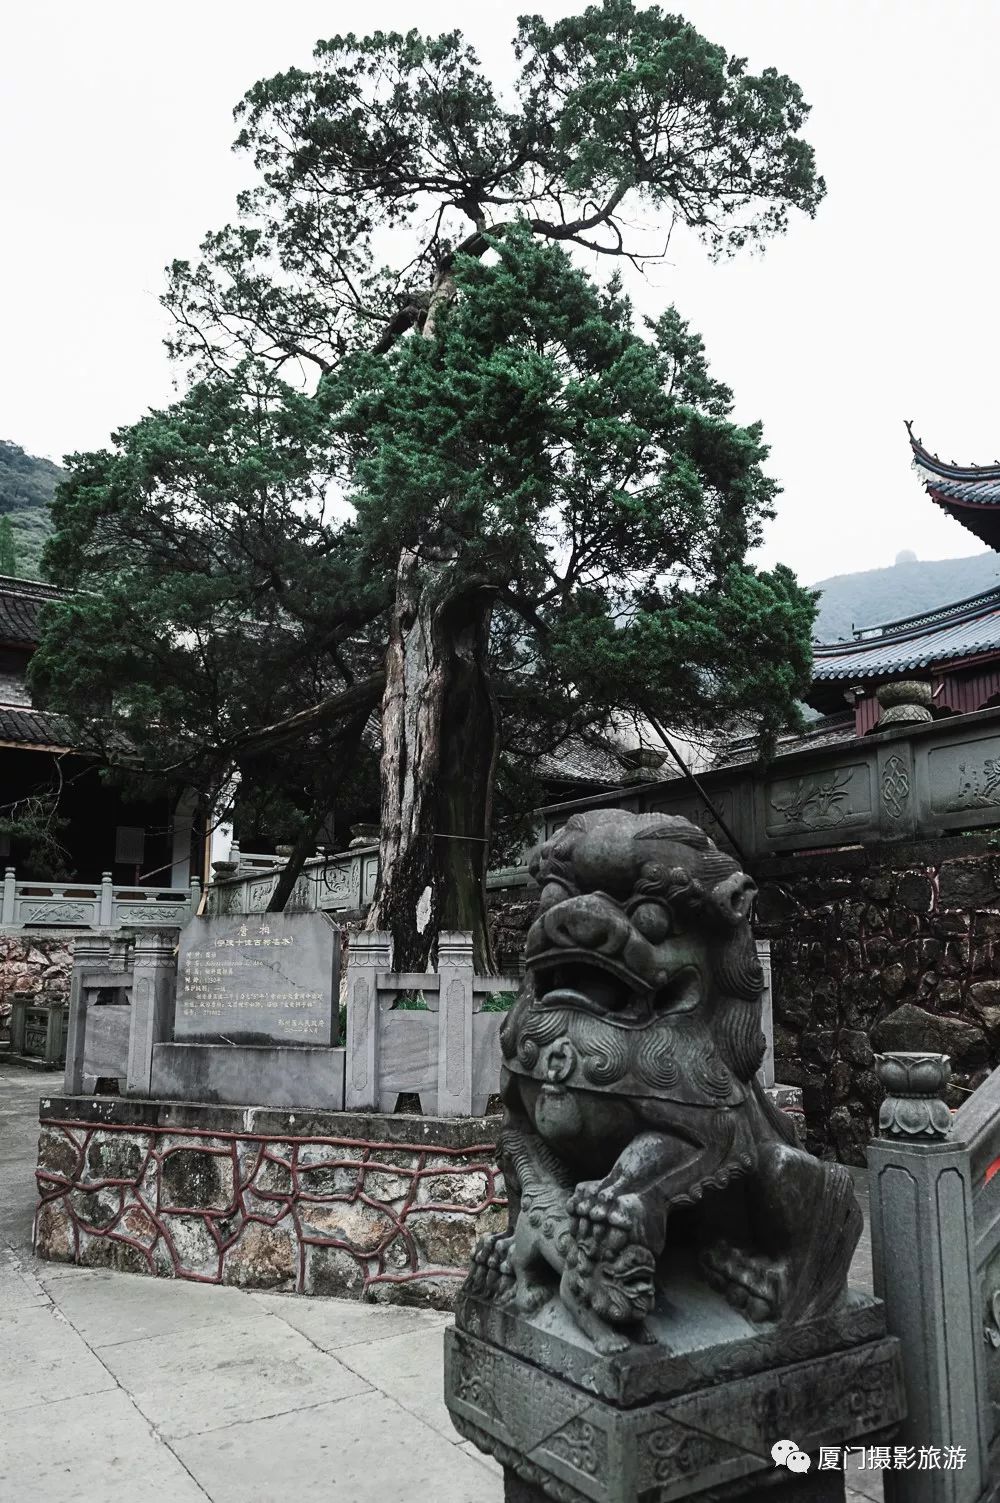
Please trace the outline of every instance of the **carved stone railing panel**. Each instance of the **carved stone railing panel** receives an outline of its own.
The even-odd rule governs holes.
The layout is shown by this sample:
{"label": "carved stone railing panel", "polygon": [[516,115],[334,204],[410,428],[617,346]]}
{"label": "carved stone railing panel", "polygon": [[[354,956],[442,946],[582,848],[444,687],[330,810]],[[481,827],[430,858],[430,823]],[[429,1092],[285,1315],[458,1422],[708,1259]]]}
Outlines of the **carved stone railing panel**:
{"label": "carved stone railing panel", "polygon": [[535,850],[575,813],[603,807],[681,815],[696,822],[724,844],[708,802],[720,812],[748,858],[843,845],[932,837],[1000,825],[1000,707],[778,756],[767,768],[752,765],[698,774],[707,803],[681,775],[539,809]]}
{"label": "carved stone railing panel", "polygon": [[105,873],[99,883],[52,883],[17,880],[15,869],[7,868],[4,878],[0,926],[13,929],[63,927],[106,930],[131,927],[180,928],[187,922],[200,900],[200,884],[196,879],[185,889],[113,885],[110,873]]}
{"label": "carved stone railing panel", "polygon": [[[369,905],[374,895],[378,871],[377,847],[363,847],[332,855],[323,855],[311,858],[306,862],[286,906],[287,911],[321,911],[333,913],[351,912]],[[246,858],[241,856],[238,875],[214,881],[209,891],[208,909],[211,913],[235,915],[265,912],[273,893],[284,862],[283,858],[268,858],[273,864],[269,869],[257,864],[247,868]],[[259,863],[266,858],[251,858]]]}
{"label": "carved stone railing panel", "polygon": [[764,786],[764,831],[769,839],[782,841],[820,835],[826,841],[846,839],[853,831],[873,825],[873,784],[871,763],[866,760],[855,760],[849,763],[767,781]]}
{"label": "carved stone railing panel", "polygon": [[[682,776],[640,783],[602,795],[538,809],[535,837],[525,845],[519,863],[489,873],[486,886],[493,891],[528,885],[531,856],[576,813],[608,805],[634,812],[663,813],[689,818],[725,847],[729,842],[715,815],[720,814],[747,859],[837,846],[928,837],[1000,824],[1000,710],[988,710],[777,758],[767,769],[754,766],[700,774],[704,798]],[[373,899],[378,877],[378,849],[374,845],[308,861],[290,907],[316,907],[333,913],[367,907]],[[243,858],[238,876],[213,884],[209,903],[211,912],[250,913],[265,909],[275,882],[279,857],[252,857],[259,865],[247,869]]]}

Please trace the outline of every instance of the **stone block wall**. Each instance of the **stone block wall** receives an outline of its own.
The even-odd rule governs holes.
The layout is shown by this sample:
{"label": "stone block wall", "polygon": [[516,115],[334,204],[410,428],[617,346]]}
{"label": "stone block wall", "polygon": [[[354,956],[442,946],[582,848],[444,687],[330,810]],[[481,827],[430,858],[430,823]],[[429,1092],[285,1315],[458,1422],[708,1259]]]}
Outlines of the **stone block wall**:
{"label": "stone block wall", "polygon": [[943,1051],[952,1057],[953,1079],[948,1091],[948,1104],[956,1109],[1000,1061],[1000,851],[982,839],[957,837],[947,840],[813,854],[764,862],[753,872],[760,885],[756,932],[771,941],[777,1079],[802,1087],[809,1147],[849,1163],[863,1165],[865,1147],[873,1134],[882,1092],[874,1072],[874,1052],[884,1049]]}
{"label": "stone block wall", "polygon": [[498,1118],[452,1119],[345,1113],[304,1113],[61,1096],[41,1101],[35,1241],[38,1256],[61,1261],[203,1282],[450,1309],[478,1236],[507,1227],[503,1180],[494,1160]]}
{"label": "stone block wall", "polygon": [[9,1037],[12,997],[15,992],[26,992],[45,1000],[68,1000],[72,955],[73,937],[64,934],[28,936],[9,932],[0,934],[0,1039]]}
{"label": "stone block wall", "polygon": [[494,952],[501,973],[514,975],[518,973],[523,961],[527,932],[537,915],[539,889],[533,885],[529,888],[502,889],[489,894],[489,916]]}

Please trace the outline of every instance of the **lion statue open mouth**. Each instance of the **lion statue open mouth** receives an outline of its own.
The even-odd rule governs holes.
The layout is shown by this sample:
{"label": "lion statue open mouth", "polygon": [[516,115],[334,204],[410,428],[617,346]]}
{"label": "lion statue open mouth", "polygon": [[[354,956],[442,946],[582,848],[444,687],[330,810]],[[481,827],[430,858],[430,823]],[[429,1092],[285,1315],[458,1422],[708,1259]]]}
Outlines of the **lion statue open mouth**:
{"label": "lion statue open mouth", "polygon": [[755,1077],[766,1048],[759,1021],[763,978],[748,920],[755,889],[750,878],[698,828],[683,818],[606,810],[573,816],[543,847],[533,869],[541,888],[539,911],[526,940],[526,980],[501,1032],[504,1115],[501,1150],[511,1208],[509,1231],[484,1239],[476,1249],[467,1287],[531,1313],[557,1296],[600,1351],[611,1352],[640,1339],[666,1274],[668,1239],[681,1241],[705,1283],[753,1322],[793,1322],[818,1316],[845,1297],[847,1270],[863,1224],[848,1172],[798,1150],[789,1122],[766,1098]]}

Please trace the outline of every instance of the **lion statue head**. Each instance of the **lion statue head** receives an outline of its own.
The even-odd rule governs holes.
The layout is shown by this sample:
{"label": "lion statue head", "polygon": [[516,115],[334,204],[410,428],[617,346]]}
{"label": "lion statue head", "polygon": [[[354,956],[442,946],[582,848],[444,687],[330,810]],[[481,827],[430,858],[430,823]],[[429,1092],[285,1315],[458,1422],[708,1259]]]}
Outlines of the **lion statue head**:
{"label": "lion statue head", "polygon": [[682,817],[604,809],[575,815],[543,846],[532,868],[541,889],[538,913],[527,935],[525,985],[500,1037],[509,1069],[555,1080],[570,1056],[574,1086],[723,1106],[740,1101],[766,1050],[759,1017],[764,980],[748,921],[756,886],[732,857],[720,850],[702,830]]}

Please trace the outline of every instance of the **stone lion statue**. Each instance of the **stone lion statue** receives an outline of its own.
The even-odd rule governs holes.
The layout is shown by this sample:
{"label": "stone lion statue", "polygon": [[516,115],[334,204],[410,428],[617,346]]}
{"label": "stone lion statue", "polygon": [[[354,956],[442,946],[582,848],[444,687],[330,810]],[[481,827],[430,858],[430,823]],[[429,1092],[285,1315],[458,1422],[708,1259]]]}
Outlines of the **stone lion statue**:
{"label": "stone lion statue", "polygon": [[541,888],[538,914],[526,939],[526,980],[501,1032],[503,1119],[501,1153],[510,1203],[509,1229],[478,1244],[466,1288],[532,1314],[557,1296],[599,1351],[610,1352],[653,1338],[646,1319],[679,1289],[709,1291],[754,1323],[796,1323],[821,1314],[846,1297],[846,1274],[863,1224],[848,1171],[818,1160],[797,1148],[789,1120],[769,1102],[755,1077],[766,1048],[759,1021],[763,979],[748,921],[756,886],[697,826],[682,818],[607,810],[574,815],[543,847],[533,869]]}

